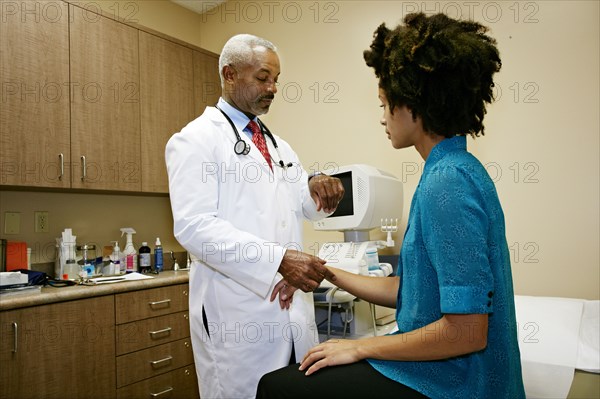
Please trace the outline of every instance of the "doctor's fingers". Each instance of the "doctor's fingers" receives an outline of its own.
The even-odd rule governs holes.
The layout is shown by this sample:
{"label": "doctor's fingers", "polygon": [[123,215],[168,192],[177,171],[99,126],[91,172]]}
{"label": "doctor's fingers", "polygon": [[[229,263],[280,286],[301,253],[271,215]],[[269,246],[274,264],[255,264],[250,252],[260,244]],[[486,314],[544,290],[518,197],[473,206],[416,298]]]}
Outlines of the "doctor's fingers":
{"label": "doctor's fingers", "polygon": [[318,183],[315,188],[320,198],[322,207],[328,212],[330,212],[336,209],[338,204],[343,197],[345,192],[344,188],[339,179],[331,177],[327,177]]}

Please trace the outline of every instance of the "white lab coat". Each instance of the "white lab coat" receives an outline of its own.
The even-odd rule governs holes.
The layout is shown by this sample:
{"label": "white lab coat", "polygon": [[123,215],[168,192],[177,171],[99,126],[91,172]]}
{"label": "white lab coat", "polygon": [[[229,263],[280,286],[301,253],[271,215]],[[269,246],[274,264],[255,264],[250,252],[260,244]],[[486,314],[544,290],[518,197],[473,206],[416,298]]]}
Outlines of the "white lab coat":
{"label": "white lab coat", "polygon": [[[316,211],[316,206],[309,193],[306,171],[301,167],[297,156],[285,141],[276,136],[282,160],[291,162],[295,165],[285,170],[274,165],[272,172],[254,144],[241,132],[242,138],[252,146],[249,155],[236,155],[234,151],[235,136],[230,125],[217,108],[207,107],[204,113],[169,140],[166,151],[170,195],[174,220],[174,233],[179,243],[194,256],[190,276],[190,318],[192,343],[202,399],[254,397],[259,379],[264,374],[289,364],[293,340],[296,360],[300,361],[308,349],[318,343],[312,295],[297,290],[290,310],[281,310],[277,300],[270,302],[269,297],[275,284],[281,277],[277,271],[286,248],[301,250],[303,216],[315,220],[326,215]],[[271,155],[279,161],[271,141],[266,137]],[[203,324],[202,311],[203,306],[207,315],[208,335]]]}

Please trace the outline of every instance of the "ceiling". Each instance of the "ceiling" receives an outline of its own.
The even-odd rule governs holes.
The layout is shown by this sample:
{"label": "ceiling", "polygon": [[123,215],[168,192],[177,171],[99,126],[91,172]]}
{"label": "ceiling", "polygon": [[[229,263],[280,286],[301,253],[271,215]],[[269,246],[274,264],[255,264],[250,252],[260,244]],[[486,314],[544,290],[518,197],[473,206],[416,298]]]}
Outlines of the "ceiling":
{"label": "ceiling", "polygon": [[184,7],[200,14],[204,13],[218,6],[227,0],[212,0],[208,1],[204,0],[170,0],[173,2]]}

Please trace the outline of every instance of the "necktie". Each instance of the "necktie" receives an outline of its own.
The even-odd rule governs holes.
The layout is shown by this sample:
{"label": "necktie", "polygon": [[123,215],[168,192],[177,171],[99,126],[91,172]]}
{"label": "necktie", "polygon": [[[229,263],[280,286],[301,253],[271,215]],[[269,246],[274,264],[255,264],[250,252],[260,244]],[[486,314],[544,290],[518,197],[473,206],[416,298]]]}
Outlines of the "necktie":
{"label": "necktie", "polygon": [[266,143],[265,139],[258,125],[255,121],[250,121],[247,126],[252,132],[252,141],[256,146],[264,157],[268,164],[272,171],[272,165],[271,160]]}

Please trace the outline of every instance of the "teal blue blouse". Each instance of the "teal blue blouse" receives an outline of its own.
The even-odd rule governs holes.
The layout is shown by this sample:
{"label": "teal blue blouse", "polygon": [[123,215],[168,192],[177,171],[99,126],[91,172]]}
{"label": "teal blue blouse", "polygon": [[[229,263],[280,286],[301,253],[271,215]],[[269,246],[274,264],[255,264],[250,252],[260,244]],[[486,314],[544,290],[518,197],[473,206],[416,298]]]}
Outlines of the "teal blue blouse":
{"label": "teal blue blouse", "polygon": [[[445,314],[489,314],[487,347],[479,352],[440,361],[413,362],[369,360],[372,366],[387,377],[402,383],[432,398],[525,398],[522,380],[509,252],[505,234],[504,216],[493,182],[480,162],[466,150],[466,137],[459,136],[444,140],[434,147],[426,161],[423,173],[412,200],[408,223],[402,246],[397,273],[400,277],[396,315],[399,333],[413,331],[438,320]],[[457,330],[449,327],[446,331],[428,331],[423,334],[439,334],[451,339],[457,339]]]}

